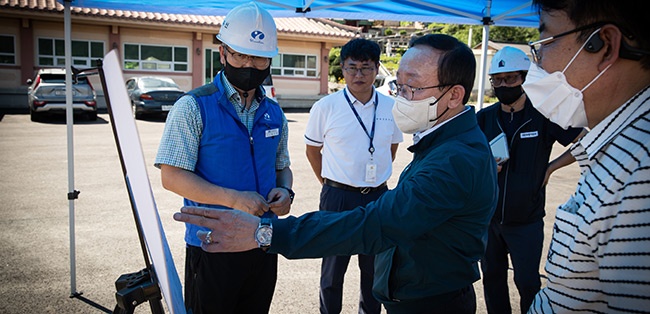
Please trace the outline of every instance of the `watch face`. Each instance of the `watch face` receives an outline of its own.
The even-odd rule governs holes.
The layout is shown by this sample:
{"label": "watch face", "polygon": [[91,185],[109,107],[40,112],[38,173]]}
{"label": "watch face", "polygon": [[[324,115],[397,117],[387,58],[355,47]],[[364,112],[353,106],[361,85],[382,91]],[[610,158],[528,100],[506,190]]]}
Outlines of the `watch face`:
{"label": "watch face", "polygon": [[269,246],[271,243],[273,229],[269,226],[263,225],[257,229],[256,234],[256,240],[261,247],[264,246]]}

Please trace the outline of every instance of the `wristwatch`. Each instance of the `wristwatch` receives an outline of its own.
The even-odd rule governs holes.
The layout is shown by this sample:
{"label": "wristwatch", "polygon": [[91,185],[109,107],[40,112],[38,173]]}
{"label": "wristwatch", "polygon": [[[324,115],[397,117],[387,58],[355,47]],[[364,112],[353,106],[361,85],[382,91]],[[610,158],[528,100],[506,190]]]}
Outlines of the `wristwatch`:
{"label": "wristwatch", "polygon": [[292,204],[295,196],[295,192],[290,188],[285,186],[279,186],[279,188],[281,188],[285,189],[289,192],[291,204]]}
{"label": "wristwatch", "polygon": [[260,222],[256,231],[255,232],[255,239],[258,244],[258,247],[263,248],[268,248],[271,244],[273,231],[271,218],[261,218]]}

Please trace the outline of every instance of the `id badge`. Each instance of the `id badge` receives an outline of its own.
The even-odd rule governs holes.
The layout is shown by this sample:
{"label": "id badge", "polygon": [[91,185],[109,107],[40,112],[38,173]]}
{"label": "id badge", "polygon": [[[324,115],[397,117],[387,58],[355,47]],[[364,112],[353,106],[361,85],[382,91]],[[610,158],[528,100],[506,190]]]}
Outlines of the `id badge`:
{"label": "id badge", "polygon": [[374,162],[370,162],[366,164],[365,181],[366,182],[370,183],[374,183],[376,180],[376,176],[377,166]]}
{"label": "id badge", "polygon": [[270,129],[265,131],[265,137],[274,137],[279,135],[279,129],[277,128],[273,129]]}

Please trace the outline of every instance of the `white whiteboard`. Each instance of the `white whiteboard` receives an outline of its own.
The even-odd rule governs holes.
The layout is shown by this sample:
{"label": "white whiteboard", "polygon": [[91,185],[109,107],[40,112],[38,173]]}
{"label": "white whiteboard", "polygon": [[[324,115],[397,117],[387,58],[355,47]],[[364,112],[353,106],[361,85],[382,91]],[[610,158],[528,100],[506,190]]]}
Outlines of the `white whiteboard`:
{"label": "white whiteboard", "polygon": [[146,165],[139,136],[126,89],[119,59],[116,50],[111,50],[103,59],[103,69],[106,82],[106,88],[104,92],[109,98],[113,118],[126,173],[127,187],[132,196],[135,209],[142,228],[144,238],[163,297],[169,310],[175,314],[185,314],[181,283],[176,270],[172,255],[163,230],[146,169]]}

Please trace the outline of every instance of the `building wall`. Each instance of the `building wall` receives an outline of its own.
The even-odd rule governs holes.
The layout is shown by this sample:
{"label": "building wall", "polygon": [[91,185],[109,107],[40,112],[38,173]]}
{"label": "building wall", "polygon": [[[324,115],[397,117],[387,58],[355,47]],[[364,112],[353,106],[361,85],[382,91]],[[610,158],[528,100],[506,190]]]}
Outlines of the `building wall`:
{"label": "building wall", "polygon": [[199,86],[192,86],[192,76],[191,65],[194,62],[203,62],[202,55],[197,56],[192,48],[193,33],[189,32],[159,31],[147,29],[140,29],[120,27],[119,31],[121,43],[120,44],[120,58],[124,60],[123,50],[124,44],[143,44],[177,46],[183,46],[188,48],[188,63],[190,66],[187,72],[164,71],[166,72],[156,71],[128,70],[122,69],[125,80],[130,77],[149,76],[166,76],[172,78],[179,86],[183,90],[187,91]]}
{"label": "building wall", "polygon": [[[71,40],[104,41],[104,53],[108,52],[110,48],[108,38],[110,28],[106,26],[100,26],[84,24],[71,23]],[[65,35],[63,23],[44,21],[32,20],[31,25],[33,32],[33,36],[32,40],[34,49],[38,49],[38,38],[49,38],[64,39]],[[97,75],[89,76],[89,80],[94,88],[98,91],[100,95],[103,95],[102,91],[101,80]],[[35,75],[39,68],[37,57],[37,51],[20,53],[24,56],[30,54],[33,59],[33,63],[35,67],[32,74]],[[29,40],[26,37],[22,40]]]}
{"label": "building wall", "polygon": [[[485,66],[485,73],[484,82],[484,86],[485,94],[492,94],[492,88],[489,79],[488,73],[491,61],[494,55],[495,51],[491,49],[487,49],[487,56]],[[476,72],[473,89],[473,93],[477,93],[479,89],[479,80],[481,72],[481,67],[482,51],[478,49],[473,49],[477,67],[476,68]]]}
{"label": "building wall", "polygon": [[[206,48],[218,49],[218,45],[213,42],[214,33],[199,33],[189,30],[171,30],[167,27],[158,29],[154,26],[144,27],[127,25],[108,25],[104,23],[94,24],[72,19],[72,40],[103,41],[105,53],[115,48],[120,51],[119,56],[123,59],[124,43],[185,46],[188,48],[188,72],[130,70],[122,69],[125,80],[131,76],[159,75],[172,77],[185,91],[203,85],[204,70],[204,53]],[[39,68],[36,51],[39,38],[49,38],[64,39],[64,26],[62,21],[52,21],[35,18],[4,18],[0,19],[0,34],[14,35],[16,51],[16,65],[0,65],[0,109],[10,109],[27,110],[26,94],[27,90],[26,79],[32,77]],[[327,73],[319,73],[317,78],[273,76],[278,98],[287,98],[304,96],[317,96],[327,90]],[[281,53],[313,54],[317,56],[318,68],[322,72],[326,65],[328,49],[323,49],[324,46],[330,47],[332,43],[324,43],[313,39],[303,40],[293,35],[284,35],[279,38],[278,46]],[[89,76],[90,81],[97,91],[99,108],[104,110],[105,106],[100,78],[96,76]],[[25,39],[31,41],[32,51],[21,51],[22,43]],[[28,63],[23,62],[26,58],[32,60],[33,67]],[[201,54],[195,53],[198,47]]]}
{"label": "building wall", "polygon": [[0,34],[13,36],[15,48],[15,65],[0,65],[0,109],[4,107],[11,109],[16,108],[27,108],[27,99],[26,95],[27,87],[20,66],[23,62],[20,50],[21,45],[23,44],[21,35],[21,20],[14,18],[0,18]]}
{"label": "building wall", "polygon": [[[277,95],[318,95],[320,88],[320,78],[290,77],[274,76],[273,79]],[[317,61],[317,68],[319,68],[323,59],[321,56],[321,44],[316,42],[295,41],[281,40],[279,43],[279,53],[286,53],[313,54],[318,56]],[[328,72],[323,74],[327,76]],[[319,77],[324,73],[320,73]]]}

